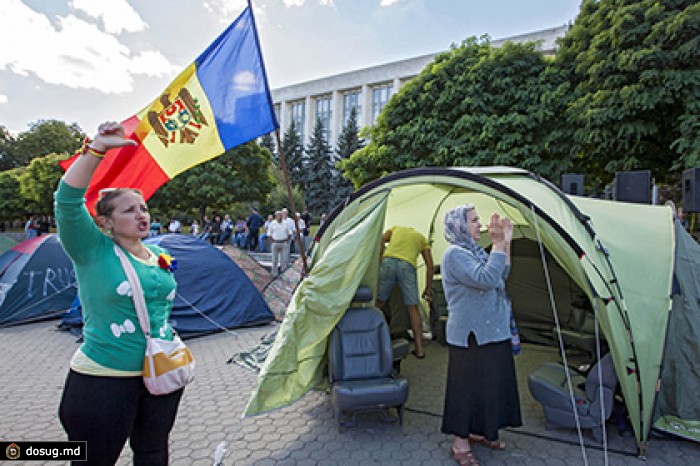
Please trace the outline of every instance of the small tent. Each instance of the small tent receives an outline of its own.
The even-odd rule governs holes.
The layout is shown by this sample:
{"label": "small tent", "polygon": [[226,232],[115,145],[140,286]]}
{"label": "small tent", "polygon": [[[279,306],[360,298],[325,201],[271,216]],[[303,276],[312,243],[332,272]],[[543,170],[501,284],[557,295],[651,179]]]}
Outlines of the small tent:
{"label": "small tent", "polygon": [[68,308],[76,295],[75,275],[71,261],[65,253],[56,234],[40,236],[21,242],[0,256],[0,326],[18,324],[57,316]]}
{"label": "small tent", "polygon": [[0,255],[4,254],[7,251],[13,247],[17,244],[17,241],[16,241],[9,236],[5,234],[0,234]]}
{"label": "small tent", "polygon": [[[675,239],[671,209],[663,207],[621,203],[565,195],[548,181],[524,170],[505,167],[456,168],[420,168],[395,173],[363,186],[332,213],[318,235],[310,273],[297,288],[245,411],[246,415],[253,415],[293,402],[321,380],[326,362],[327,339],[360,284],[368,284],[376,294],[379,259],[379,237],[391,225],[409,225],[424,233],[431,243],[437,265],[447,245],[443,235],[444,213],[458,205],[472,203],[484,218],[494,212],[510,217],[516,226],[514,239],[530,241],[542,246],[544,260],[529,261],[530,267],[524,275],[541,274],[555,267],[566,273],[561,288],[575,286],[564,291],[572,296],[581,294],[598,320],[612,355],[640,452],[645,453],[652,424],[656,391],[660,381],[671,298]],[[516,320],[524,318],[534,323],[549,320],[553,312],[548,297],[515,307]],[[567,312],[569,302],[565,302],[557,312]],[[514,261],[512,275],[522,274]],[[556,295],[561,293],[555,281],[551,286]],[[675,385],[677,380],[670,377],[664,384]],[[419,280],[424,280],[424,273],[418,271]],[[555,296],[554,304],[562,301]]]}
{"label": "small tent", "polygon": [[[179,334],[185,337],[192,337],[217,332],[226,329],[267,324],[275,319],[272,312],[259,291],[241,268],[228,256],[207,242],[188,235],[176,234],[166,234],[145,239],[146,244],[155,244],[166,249],[177,262],[174,274],[177,284],[177,292],[172,309],[170,323]],[[82,326],[82,315],[79,301],[64,314],[60,327],[70,329]]]}
{"label": "small tent", "polygon": [[224,329],[267,324],[275,319],[273,314],[257,288],[243,271],[231,258],[207,242],[188,235],[176,234],[167,234],[146,239],[146,243],[156,244],[166,249],[177,261],[178,267],[174,273],[178,288],[171,315],[171,325],[183,336],[216,332]]}

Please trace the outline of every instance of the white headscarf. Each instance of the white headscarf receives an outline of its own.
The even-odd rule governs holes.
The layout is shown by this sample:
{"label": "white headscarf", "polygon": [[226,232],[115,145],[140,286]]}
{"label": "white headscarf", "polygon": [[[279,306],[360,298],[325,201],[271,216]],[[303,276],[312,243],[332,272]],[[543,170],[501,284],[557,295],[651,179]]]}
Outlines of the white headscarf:
{"label": "white headscarf", "polygon": [[484,262],[488,261],[488,255],[484,249],[474,240],[469,231],[467,223],[467,212],[476,209],[472,204],[466,204],[455,208],[447,212],[444,219],[445,226],[444,235],[446,240],[450,243],[468,250],[474,254],[478,259]]}

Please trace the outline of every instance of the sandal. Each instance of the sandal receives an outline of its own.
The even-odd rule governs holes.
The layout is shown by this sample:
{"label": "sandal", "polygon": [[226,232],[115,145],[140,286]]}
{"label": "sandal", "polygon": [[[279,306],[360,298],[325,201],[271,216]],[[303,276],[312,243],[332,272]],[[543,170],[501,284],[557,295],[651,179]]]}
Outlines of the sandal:
{"label": "sandal", "polygon": [[469,438],[470,443],[475,443],[483,445],[488,448],[494,450],[506,450],[506,442],[499,440],[490,441],[483,437],[479,437],[470,435]]}
{"label": "sandal", "polygon": [[456,451],[452,446],[451,451],[453,459],[461,466],[480,466],[480,464],[476,458],[471,450],[465,451]]}
{"label": "sandal", "polygon": [[412,354],[418,359],[424,359],[425,357],[425,353],[419,355],[414,349],[412,352]]}

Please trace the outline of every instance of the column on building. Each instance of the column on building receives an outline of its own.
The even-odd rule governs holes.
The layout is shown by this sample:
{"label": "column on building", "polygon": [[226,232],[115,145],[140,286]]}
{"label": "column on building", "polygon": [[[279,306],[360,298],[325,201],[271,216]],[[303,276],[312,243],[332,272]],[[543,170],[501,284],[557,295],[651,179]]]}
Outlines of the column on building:
{"label": "column on building", "polygon": [[290,124],[291,119],[290,112],[290,106],[287,100],[283,100],[279,103],[280,109],[278,117],[279,119],[280,130],[282,134],[286,131]]}
{"label": "column on building", "polygon": [[305,111],[304,134],[304,140],[303,142],[305,148],[308,143],[313,132],[313,128],[315,123],[316,108],[314,107],[315,101],[310,95],[305,97]]}
{"label": "column on building", "polygon": [[332,150],[334,150],[340,134],[343,128],[344,123],[343,106],[343,94],[336,89],[333,89],[331,98],[332,103],[331,108],[332,108],[331,117],[331,131],[329,143]]}
{"label": "column on building", "polygon": [[360,124],[362,126],[368,126],[372,124],[372,88],[367,84],[362,84],[362,116]]}

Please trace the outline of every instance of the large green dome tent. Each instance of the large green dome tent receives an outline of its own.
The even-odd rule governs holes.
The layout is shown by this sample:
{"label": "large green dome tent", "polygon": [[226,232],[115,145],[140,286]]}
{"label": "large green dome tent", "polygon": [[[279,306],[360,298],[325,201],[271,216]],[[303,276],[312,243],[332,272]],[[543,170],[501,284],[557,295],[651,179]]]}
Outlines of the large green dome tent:
{"label": "large green dome tent", "polygon": [[[332,213],[320,231],[313,253],[310,273],[297,288],[245,411],[245,415],[253,415],[292,403],[322,380],[326,359],[327,339],[360,284],[368,284],[376,291],[379,261],[379,239],[384,229],[392,225],[412,226],[426,235],[432,244],[434,261],[438,264],[447,245],[443,235],[443,213],[458,205],[472,202],[484,218],[494,212],[509,216],[516,223],[515,239],[541,242],[547,253],[587,297],[597,314],[603,334],[609,346],[641,455],[645,453],[652,424],[665,347],[674,269],[675,235],[671,208],[622,203],[566,195],[546,180],[524,170],[506,167],[450,168],[419,168],[393,173],[360,188]],[[691,421],[700,421],[699,412]],[[419,272],[419,280],[424,280],[424,274]],[[676,384],[673,379],[664,384]],[[551,305],[545,312],[552,313]]]}

